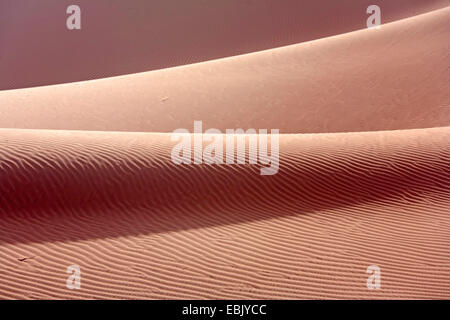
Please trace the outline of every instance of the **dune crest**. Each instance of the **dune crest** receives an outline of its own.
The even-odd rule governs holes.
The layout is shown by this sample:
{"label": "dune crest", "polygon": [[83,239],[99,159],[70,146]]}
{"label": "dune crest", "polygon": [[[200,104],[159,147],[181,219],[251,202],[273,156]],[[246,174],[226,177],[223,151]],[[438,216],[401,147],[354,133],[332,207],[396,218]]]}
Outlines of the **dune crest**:
{"label": "dune crest", "polygon": [[[35,2],[24,0],[2,0],[0,4],[0,84],[0,90],[22,88],[95,79],[165,68],[258,51],[321,38],[365,28],[365,12],[367,7],[373,3],[369,0],[342,0],[338,1],[320,0],[217,0],[213,2],[204,0],[167,0],[161,1],[135,0],[121,1],[99,0],[76,0],[82,12],[82,30],[68,31],[65,24],[67,6],[74,3],[56,0],[42,0]],[[450,0],[376,0],[383,9],[383,24],[450,6]]]}
{"label": "dune crest", "polygon": [[0,92],[1,117],[0,127],[7,128],[120,131],[170,132],[179,128],[191,128],[194,120],[202,120],[205,127],[223,130],[230,128],[277,128],[282,133],[314,133],[408,129],[447,126],[450,122],[450,108],[442,107],[450,102],[450,80],[448,50],[450,7],[385,25],[379,30],[365,30],[311,42],[242,56],[152,72],[85,82]]}
{"label": "dune crest", "polygon": [[[450,75],[449,42],[450,0],[376,0],[382,7],[382,26],[378,29],[365,29],[365,9],[372,1],[288,0],[167,1],[81,1],[84,28],[68,35],[53,18],[65,12],[65,1],[45,0],[37,1],[7,0],[0,3],[0,88],[13,89],[0,91],[0,299],[438,299],[450,299]],[[227,147],[226,129],[259,129],[282,133],[265,145],[276,170],[272,175],[262,175],[261,166],[268,157],[255,152],[248,143],[246,163],[214,164],[196,163],[196,158],[212,159],[197,151],[213,139],[202,140],[195,128],[199,123]],[[185,133],[189,161],[174,161],[174,130]],[[67,270],[81,270],[81,288],[69,288]],[[381,271],[381,281],[370,287],[367,270]],[[117,24],[104,23],[117,18]],[[138,42],[145,35],[149,42]],[[110,77],[131,72],[139,73]]]}
{"label": "dune crest", "polygon": [[[450,157],[450,127],[441,128],[384,132],[337,134],[285,135],[280,136],[280,172],[273,176],[260,177],[251,166],[203,165],[174,165],[170,159],[171,142],[168,134],[59,131],[1,129],[0,152],[2,160],[0,174],[0,238],[2,249],[0,255],[0,298],[231,298],[235,299],[300,298],[449,298],[450,265],[449,209]],[[83,290],[71,291],[64,288],[65,268],[74,263],[83,267]],[[383,290],[369,291],[365,286],[366,268],[376,262],[383,271]]]}

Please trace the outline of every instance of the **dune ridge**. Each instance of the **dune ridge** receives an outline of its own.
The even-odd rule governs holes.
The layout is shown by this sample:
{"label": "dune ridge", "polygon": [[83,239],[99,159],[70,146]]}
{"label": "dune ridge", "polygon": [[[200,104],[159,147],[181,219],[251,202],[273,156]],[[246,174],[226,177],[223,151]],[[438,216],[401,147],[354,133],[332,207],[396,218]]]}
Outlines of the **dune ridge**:
{"label": "dune ridge", "polygon": [[[57,47],[38,64],[29,50],[1,51],[0,59],[0,89],[68,82],[63,84],[0,91],[0,299],[422,299],[450,299],[450,118],[449,1],[379,1],[387,11],[380,30],[361,30],[364,19],[358,16],[367,2],[341,1],[342,13],[336,1],[285,1],[295,6],[262,11],[237,35],[239,23],[228,30],[210,29],[224,36],[217,48],[198,52],[195,44],[210,43],[209,30],[203,28],[194,42],[183,51],[164,57],[173,44],[170,40],[160,51],[162,59],[142,59],[155,39],[130,48],[123,34],[136,41],[142,35],[129,30],[148,30],[148,24],[135,23],[119,34],[94,41],[66,66],[58,57],[62,47]],[[277,175],[260,176],[260,165],[174,165],[170,156],[174,144],[169,133],[178,128],[192,129],[194,119],[203,121],[203,129],[280,129],[280,167]],[[23,28],[44,19],[66,4],[60,0],[54,10],[50,1],[42,1],[31,20],[16,15],[26,2],[1,2],[17,20],[16,35],[2,33],[13,19],[0,19],[0,47],[24,48],[26,38],[42,54],[60,33],[51,20],[38,31],[54,37],[30,39]],[[307,3],[317,10],[324,2],[330,4],[329,11],[317,11],[316,18],[307,11],[298,14],[306,18],[305,29],[297,29],[297,20],[275,23],[297,6]],[[219,22],[216,15],[203,15],[206,11],[229,12],[237,2],[218,2],[219,8],[189,7],[194,1],[182,5],[204,18],[185,32],[194,31],[206,21]],[[368,290],[366,268],[372,264],[381,267],[381,290]],[[66,289],[67,266],[81,266],[81,290]],[[111,11],[105,10],[103,16],[133,15],[124,2],[109,1]],[[256,1],[238,1],[244,8],[229,18],[236,23],[256,6]],[[166,32],[177,43],[178,29],[185,21],[177,14],[169,16],[181,23]],[[161,67],[165,69],[81,82],[72,82]],[[122,46],[101,59],[104,50],[110,49],[114,39],[123,39]],[[151,1],[165,12],[171,12],[170,2]],[[260,23],[267,21],[267,14],[273,14],[275,29]],[[106,25],[86,38],[90,41],[110,27]],[[100,2],[82,2],[98,13]],[[330,18],[319,29],[317,16]],[[23,63],[23,74],[15,74],[18,62]],[[164,15],[156,15],[156,24],[164,21]],[[269,0],[258,2],[258,6],[274,4]],[[181,44],[193,40],[183,34]],[[66,48],[84,43],[78,39]]]}
{"label": "dune ridge", "polygon": [[[449,290],[444,284],[450,281],[449,191],[450,173],[450,127],[443,128],[343,134],[281,135],[280,140],[280,173],[262,178],[251,165],[175,166],[170,159],[170,134],[122,133],[1,129],[1,136],[0,239],[2,246],[0,257],[0,298],[262,298],[449,298]],[[70,291],[65,288],[65,268],[73,262],[83,267],[83,291]],[[365,268],[375,262],[383,269],[383,291],[369,291],[365,286]],[[17,260],[28,256],[25,262]]]}
{"label": "dune ridge", "polygon": [[[343,0],[339,1],[319,0],[216,0],[213,5],[208,1],[198,0],[179,1],[175,0],[156,1],[140,0],[119,1],[99,0],[77,0],[82,12],[82,30],[68,31],[65,26],[66,8],[73,3],[68,0],[41,0],[35,3],[25,0],[3,0],[0,4],[0,71],[0,90],[38,86],[94,79],[171,67],[257,51],[312,40],[365,28],[366,8],[373,3],[369,0]],[[383,24],[450,6],[450,0],[378,0],[377,4],[383,8]]]}
{"label": "dune ridge", "polygon": [[181,128],[192,129],[193,120],[202,120],[205,128],[217,128],[223,131],[228,128],[278,128],[283,133],[314,133],[410,129],[449,125],[450,116],[448,84],[450,80],[448,52],[450,6],[440,10],[385,25],[379,30],[364,30],[321,40],[225,59],[162,70],[100,80],[26,89],[0,91],[1,118],[0,128],[168,132]]}

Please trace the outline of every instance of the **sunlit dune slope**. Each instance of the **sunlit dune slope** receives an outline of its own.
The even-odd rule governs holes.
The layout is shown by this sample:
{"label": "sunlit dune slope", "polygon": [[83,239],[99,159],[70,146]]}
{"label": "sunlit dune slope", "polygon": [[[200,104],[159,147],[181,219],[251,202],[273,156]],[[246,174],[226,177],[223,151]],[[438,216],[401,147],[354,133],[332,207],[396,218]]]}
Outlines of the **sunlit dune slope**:
{"label": "sunlit dune slope", "polygon": [[[79,0],[75,1],[67,0],[1,0],[0,8],[0,90],[64,83],[146,71],[258,51],[325,37],[365,28],[367,16],[366,9],[374,1],[366,0],[341,0],[337,1],[323,0],[190,0]],[[382,8],[382,23],[390,22],[449,6],[450,0],[377,0],[376,4]],[[81,30],[71,30],[66,29],[67,7],[75,4],[81,8]]]}
{"label": "sunlit dune slope", "polygon": [[202,120],[205,128],[278,128],[284,133],[308,133],[362,131],[420,128],[450,125],[450,61],[448,57],[450,33],[448,26],[450,12],[448,8],[385,25],[379,30],[364,30],[301,44],[225,59],[151,72],[78,83],[0,92],[0,127],[14,128],[169,132],[177,128],[192,128],[193,120]]}
{"label": "sunlit dune slope", "polygon": [[[179,20],[176,28],[150,34],[151,43],[165,35],[169,37],[155,56],[142,56],[153,49],[139,42],[133,52],[128,41],[116,51],[110,46],[113,39],[139,40],[142,35],[129,30],[150,30],[143,17],[121,34],[98,40],[92,35],[91,57],[82,48],[77,58],[70,53],[68,65],[56,59],[51,69],[46,67],[69,41],[59,43],[51,54],[29,59],[32,52],[18,49],[15,57],[1,45],[15,38],[20,49],[23,38],[4,36],[2,25],[11,20],[0,18],[0,88],[6,73],[12,86],[65,81],[71,83],[13,90],[0,91],[0,299],[76,298],[227,299],[345,298],[450,299],[450,28],[450,7],[442,8],[448,1],[394,1],[382,1],[384,23],[380,29],[345,32],[363,28],[355,14],[367,1],[291,1],[289,9],[275,6],[273,1],[238,1],[243,10],[227,17],[236,24],[256,6],[266,9],[254,13],[253,28],[225,27],[213,12],[229,12],[238,2],[217,1],[215,9],[200,0],[173,9],[171,0],[157,6],[166,13],[191,9],[207,20],[199,19],[180,35],[176,32],[188,22],[175,15],[154,15],[156,26],[169,16],[171,22]],[[279,168],[275,175],[262,176],[259,164],[174,164],[171,154],[175,143],[170,132],[181,127],[192,131],[194,120],[202,120],[204,129],[279,129]],[[301,12],[307,22],[304,30],[284,16],[306,2],[317,15]],[[67,267],[76,264],[82,269],[81,290],[70,290],[66,287]],[[89,78],[195,62],[202,62],[165,69],[82,82],[71,82],[92,72]],[[381,268],[381,289],[368,291],[366,269],[373,264]],[[97,24],[120,11],[125,2],[110,1],[110,9]],[[204,21],[213,22],[210,33],[223,35],[222,41],[208,39]],[[32,21],[38,22],[49,7],[50,1],[44,1]],[[36,52],[44,53],[48,39],[35,37]],[[167,55],[180,38],[190,45]],[[273,10],[274,29],[260,13]],[[26,3],[18,0],[15,5],[5,2],[14,13]],[[18,61],[23,61],[23,73],[15,74]],[[316,28],[322,15],[326,18],[322,28]],[[92,9],[100,8],[93,2],[83,2]],[[327,2],[329,11],[316,11]],[[211,60],[244,52],[249,54]],[[220,43],[212,49],[205,44]],[[112,55],[102,55],[109,47]]]}

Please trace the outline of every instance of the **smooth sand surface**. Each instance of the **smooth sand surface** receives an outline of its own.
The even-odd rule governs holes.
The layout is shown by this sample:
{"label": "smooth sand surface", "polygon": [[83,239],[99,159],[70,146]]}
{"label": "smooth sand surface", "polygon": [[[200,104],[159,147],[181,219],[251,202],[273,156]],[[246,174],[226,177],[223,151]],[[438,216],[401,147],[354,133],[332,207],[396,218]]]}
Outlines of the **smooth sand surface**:
{"label": "smooth sand surface", "polygon": [[[0,299],[86,298],[289,299],[295,298],[418,299],[450,298],[450,75],[449,42],[450,7],[424,13],[417,8],[399,6],[394,16],[400,18],[375,30],[359,30],[343,34],[308,35],[307,42],[227,58],[118,77],[32,88],[0,91],[0,280]],[[268,128],[280,130],[280,172],[271,176],[259,176],[260,165],[174,165],[170,156],[174,144],[170,132],[180,127],[192,131],[193,120],[202,120],[204,129]],[[66,289],[67,267],[75,264],[82,268],[81,290]],[[381,269],[381,290],[368,290],[366,267],[377,264]],[[342,20],[344,32],[354,27]]]}
{"label": "smooth sand surface", "polygon": [[186,128],[192,131],[193,120],[202,120],[205,128],[217,128],[223,131],[229,128],[278,128],[283,133],[315,133],[409,129],[448,125],[450,117],[450,95],[449,48],[450,30],[448,26],[450,7],[385,25],[379,30],[363,30],[328,38],[246,55],[157,71],[91,81],[25,89],[0,91],[0,128],[170,132],[178,128]]}
{"label": "smooth sand surface", "polygon": [[[0,90],[37,86],[101,78],[164,68],[268,49],[366,28],[366,7],[375,3],[371,0],[225,0],[128,0],[78,0],[74,2],[70,0],[1,0],[0,7]],[[449,6],[450,0],[377,0],[376,4],[383,8],[382,22],[386,23]],[[81,7],[81,30],[68,31],[66,27],[66,8],[73,3]]]}

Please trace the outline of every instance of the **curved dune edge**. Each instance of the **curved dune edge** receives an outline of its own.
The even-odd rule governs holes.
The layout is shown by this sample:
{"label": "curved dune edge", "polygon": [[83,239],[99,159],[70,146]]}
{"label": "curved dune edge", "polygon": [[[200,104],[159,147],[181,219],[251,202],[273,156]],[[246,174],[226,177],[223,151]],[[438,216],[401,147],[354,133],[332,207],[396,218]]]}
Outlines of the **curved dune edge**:
{"label": "curved dune edge", "polygon": [[[82,12],[82,30],[70,31],[65,28],[65,14],[67,3],[56,0],[42,0],[38,3],[4,0],[0,4],[0,45],[2,52],[0,63],[0,89],[10,89],[71,82],[171,67],[272,48],[321,38],[364,28],[367,16],[366,9],[372,2],[368,0],[343,0],[339,1],[321,0],[258,0],[218,0],[213,3],[203,0],[191,0],[181,3],[177,0],[151,1],[138,0],[113,2],[106,0],[77,0]],[[449,6],[450,0],[378,0],[377,4],[382,8],[382,22],[386,23]]]}
{"label": "curved dune edge", "polygon": [[1,115],[0,127],[9,128],[78,130],[168,132],[178,128],[192,129],[193,120],[202,120],[205,128],[217,128],[223,131],[228,128],[276,128],[285,133],[306,133],[351,132],[408,129],[447,126],[450,122],[450,85],[448,50],[450,7],[436,11],[385,25],[379,30],[364,30],[348,34],[297,45],[225,59],[151,72],[87,82],[0,92]]}
{"label": "curved dune edge", "polygon": [[[70,298],[231,299],[345,298],[450,299],[450,107],[448,48],[450,7],[429,13],[384,25],[380,30],[362,30],[305,43],[234,57],[156,71],[92,81],[0,92],[0,129],[0,145],[0,299]],[[203,129],[280,128],[280,171],[274,176],[260,176],[258,165],[174,165],[169,157],[174,143],[167,132],[181,127],[192,131],[193,120],[203,120]],[[376,264],[382,269],[382,290],[371,291],[366,288],[366,267]],[[82,269],[82,290],[66,290],[66,267],[76,264]]]}
{"label": "curved dune edge", "polygon": [[[450,160],[450,127],[424,129],[340,134],[280,135],[280,172],[273,176],[259,176],[256,166],[174,165],[170,159],[170,134],[0,129],[0,243],[0,298],[222,298],[226,299],[311,298],[449,298],[450,268]],[[66,267],[73,264],[80,265],[82,272],[82,291],[65,289]],[[366,267],[373,264],[380,266],[382,273],[382,290],[371,291],[366,288]]]}

